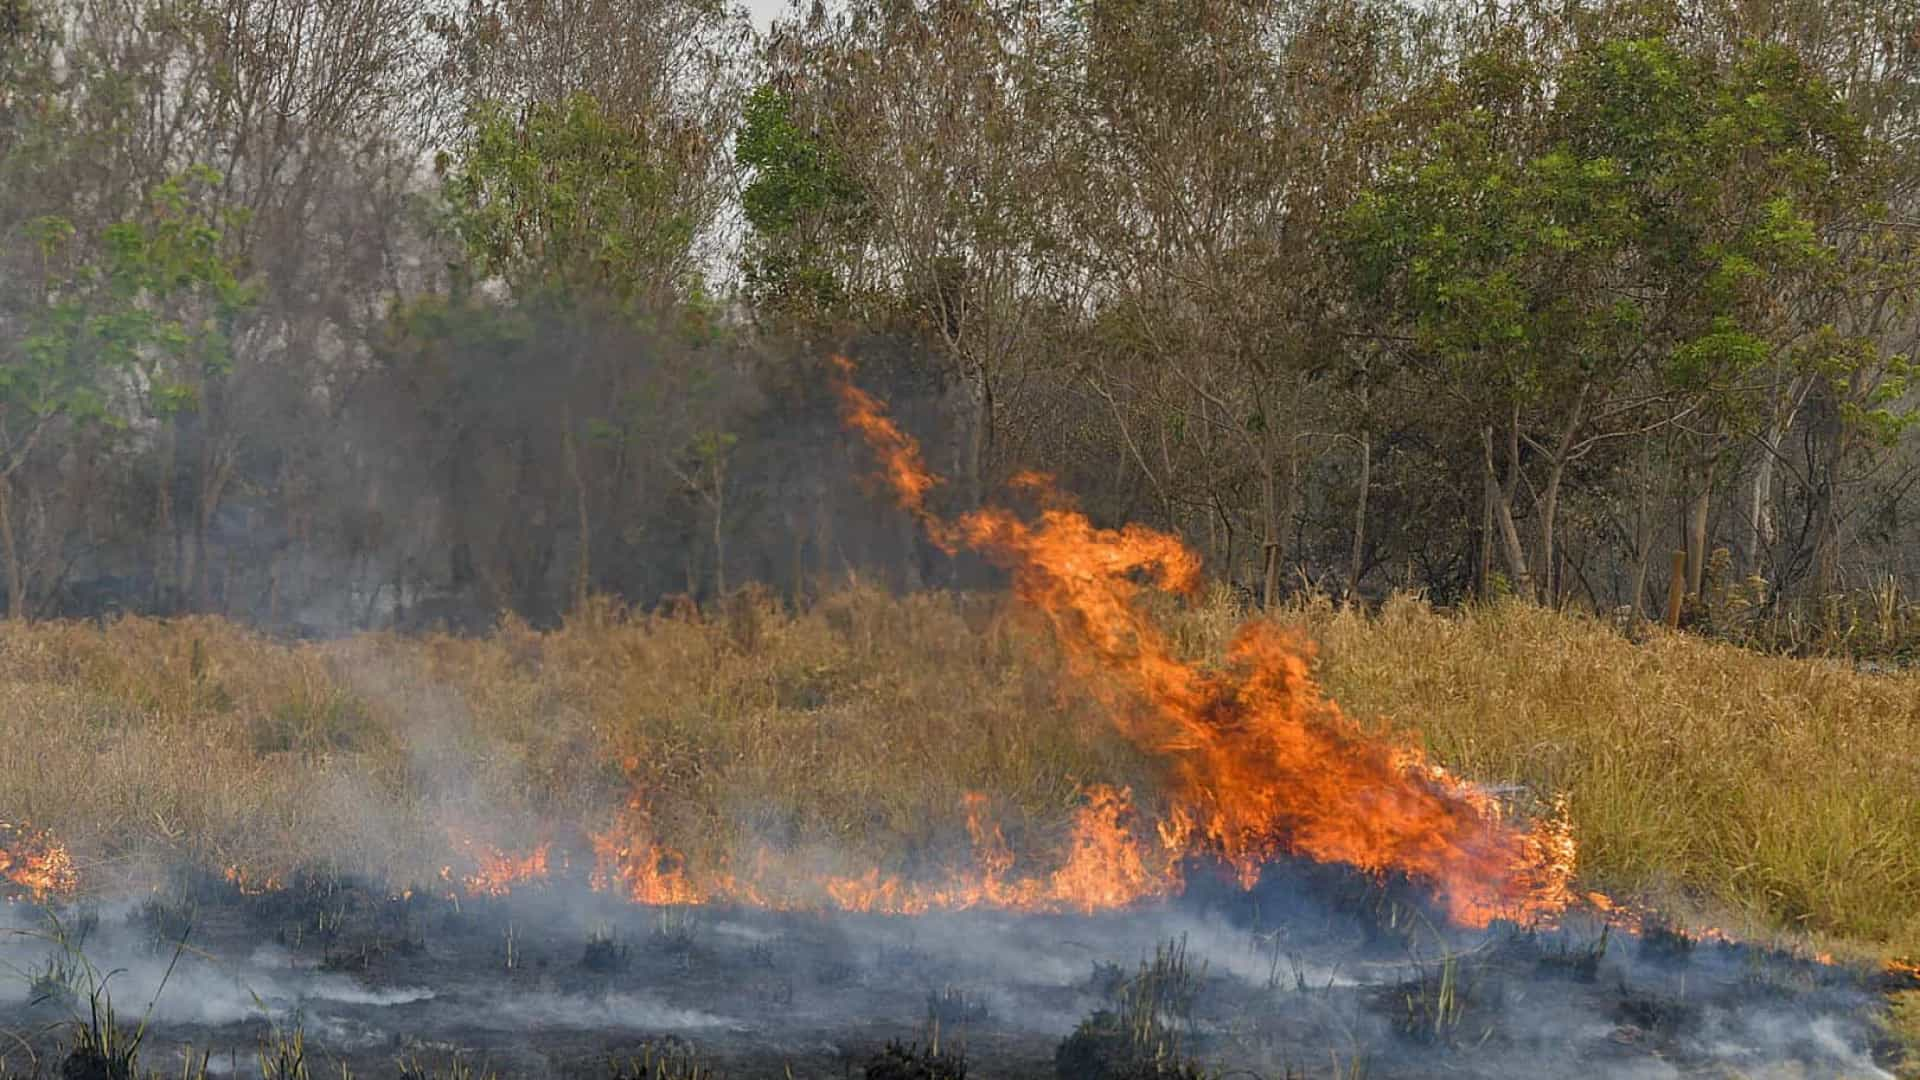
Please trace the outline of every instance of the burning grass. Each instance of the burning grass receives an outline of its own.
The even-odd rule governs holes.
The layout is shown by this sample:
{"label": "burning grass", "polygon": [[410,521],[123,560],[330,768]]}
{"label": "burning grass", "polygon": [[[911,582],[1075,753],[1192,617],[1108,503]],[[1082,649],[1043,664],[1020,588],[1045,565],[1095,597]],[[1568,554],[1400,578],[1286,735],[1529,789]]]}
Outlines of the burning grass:
{"label": "burning grass", "polygon": [[[983,854],[1001,890],[1044,890],[1073,865],[1077,821],[1163,814],[1151,762],[1112,730],[1101,704],[1077,688],[1044,625],[988,597],[892,597],[855,586],[796,616],[755,600],[750,650],[735,623],[590,611],[550,634],[509,624],[487,639],[367,637],[326,644],[281,645],[215,619],[0,629],[0,805],[37,825],[12,832],[15,867],[58,851],[59,887],[150,881],[158,868],[189,861],[256,890],[319,866],[433,890],[488,894],[594,867],[588,826],[616,819],[637,790],[647,793],[646,833],[678,863],[649,856],[629,864],[670,881],[676,866],[724,866],[761,847],[808,854],[782,872],[947,882],[953,851]],[[1448,616],[1403,599],[1373,617],[1310,604],[1280,616],[1320,643],[1317,671],[1349,714],[1419,733],[1435,762],[1480,781],[1563,795],[1581,851],[1582,885],[1618,894],[1689,895],[1745,921],[1733,931],[1808,930],[1900,954],[1920,951],[1920,728],[1920,678],[1861,674],[1828,662],[1776,659],[1679,636],[1632,644],[1601,623],[1513,605]],[[1173,646],[1186,656],[1220,657],[1236,621],[1225,603],[1156,601]],[[254,736],[261,718],[298,715],[306,727],[351,726],[350,738],[317,731],[268,747]]]}
{"label": "burning grass", "polygon": [[[371,636],[330,646],[274,647],[217,622],[121,623],[94,634],[74,628],[10,629],[0,676],[26,710],[0,708],[0,730],[26,728],[0,778],[20,785],[18,804],[103,863],[219,866],[241,892],[320,866],[484,900],[567,877],[640,903],[683,907],[717,903],[906,914],[971,907],[1095,912],[1181,891],[1195,862],[1224,869],[1250,890],[1276,862],[1309,860],[1412,886],[1454,925],[1549,921],[1574,904],[1577,835],[1607,856],[1591,879],[1639,894],[1674,885],[1774,924],[1906,944],[1914,935],[1916,781],[1888,750],[1913,743],[1915,698],[1845,719],[1813,711],[1741,732],[1755,685],[1701,677],[1656,710],[1628,695],[1595,718],[1581,711],[1601,670],[1633,670],[1656,649],[1606,655],[1593,632],[1540,644],[1499,684],[1484,682],[1499,645],[1479,653],[1477,694],[1431,681],[1458,637],[1541,618],[1509,607],[1450,621],[1396,602],[1377,621],[1319,606],[1228,627],[1198,596],[1199,560],[1173,537],[1141,527],[1098,529],[1042,476],[1015,478],[1031,515],[988,506],[947,520],[928,501],[939,480],[841,360],[843,416],[881,462],[896,500],[942,549],[976,551],[1007,571],[1021,607],[924,597],[894,602],[854,589],[795,619],[751,591],[729,599],[722,619],[631,617],[593,605],[553,634],[510,623],[485,642]],[[67,847],[20,831],[0,868],[39,897],[74,884]],[[1309,633],[1330,644],[1357,703],[1394,686],[1405,696],[1376,703],[1386,724],[1358,724],[1320,689]],[[1631,924],[1646,910],[1591,892],[1586,903]],[[1407,631],[1431,636],[1418,647],[1369,652]],[[1777,782],[1810,759],[1840,767]],[[60,788],[112,792],[77,806]],[[1673,735],[1722,720],[1699,741]]]}
{"label": "burning grass", "polygon": [[1660,634],[1637,646],[1600,622],[1513,604],[1446,617],[1401,599],[1373,618],[1317,606],[1293,614],[1322,645],[1325,684],[1350,712],[1417,727],[1433,757],[1466,776],[1565,795],[1585,883],[1619,896],[1652,895],[1675,903],[1683,893],[1736,922],[1724,929],[1742,936],[1786,928],[1871,945],[1874,952],[1912,952],[1920,942],[1920,769],[1920,674],[1866,675],[1837,662],[1775,658],[1686,636]]}

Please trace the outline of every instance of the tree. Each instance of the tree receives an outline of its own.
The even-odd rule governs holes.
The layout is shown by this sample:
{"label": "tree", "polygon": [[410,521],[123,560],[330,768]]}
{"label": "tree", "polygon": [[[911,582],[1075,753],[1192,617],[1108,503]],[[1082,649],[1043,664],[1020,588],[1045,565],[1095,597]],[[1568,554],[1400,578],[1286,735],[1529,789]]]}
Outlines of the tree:
{"label": "tree", "polygon": [[[112,399],[130,397],[140,402],[133,414],[134,426],[150,426],[163,443],[171,440],[177,418],[200,408],[209,386],[231,369],[231,327],[254,298],[224,240],[233,215],[208,197],[219,176],[203,167],[156,187],[144,215],[106,227],[94,243],[75,253],[73,224],[58,218],[43,218],[36,227],[47,271],[39,307],[27,317],[28,332],[10,348],[0,375],[0,548],[5,556],[11,618],[29,614],[33,587],[22,555],[14,513],[17,479],[51,429],[62,423],[124,425],[126,413],[111,410]],[[169,536],[171,523],[163,516],[157,536]],[[71,262],[71,269],[56,275],[53,266]]]}
{"label": "tree", "polygon": [[[1360,351],[1349,346],[1344,277],[1331,229],[1361,178],[1368,144],[1360,129],[1370,109],[1392,93],[1401,27],[1381,8],[1227,0],[1199,5],[1139,1],[1090,9],[1079,163],[1087,191],[1073,222],[1102,333],[1084,369],[1094,392],[1111,406],[1121,438],[1175,524],[1234,518],[1225,508],[1247,503],[1235,490],[1251,488],[1263,599],[1275,603],[1295,539],[1306,475],[1315,454],[1338,442],[1371,452],[1364,430],[1331,406],[1355,380]],[[1357,491],[1355,523],[1367,496]],[[1193,453],[1175,456],[1175,442]]]}
{"label": "tree", "polygon": [[[1528,592],[1556,597],[1555,514],[1567,468],[1609,443],[1683,422],[1705,434],[1692,525],[1694,591],[1704,559],[1704,501],[1714,453],[1747,417],[1754,374],[1776,350],[1791,350],[1821,326],[1817,308],[1775,303],[1775,291],[1804,274],[1832,288],[1858,269],[1837,261],[1826,230],[1863,212],[1871,196],[1871,163],[1858,124],[1813,75],[1778,50],[1759,48],[1724,66],[1656,38],[1606,41],[1586,47],[1552,71],[1512,53],[1478,53],[1414,115],[1432,134],[1416,138],[1351,210],[1347,223],[1359,286],[1408,328],[1419,363],[1415,370],[1479,419],[1486,496],[1509,570]],[[1540,529],[1530,552],[1517,532],[1515,502],[1522,485],[1531,492]]]}
{"label": "tree", "polygon": [[764,83],[747,99],[736,144],[736,161],[753,175],[741,192],[742,211],[752,232],[743,268],[746,292],[759,311],[808,321],[828,318],[848,302],[846,274],[839,270],[859,243],[866,195],[817,132],[803,129],[796,120],[791,97]]}
{"label": "tree", "polygon": [[[747,150],[800,163],[816,144],[814,175],[759,167],[751,210],[779,234],[782,203],[816,221],[831,244],[813,246],[807,275],[845,296],[830,315],[845,323],[910,330],[931,344],[958,396],[950,464],[965,502],[977,506],[993,473],[1001,397],[1009,381],[1018,380],[1047,312],[1071,301],[1074,286],[1055,236],[1062,200],[1077,197],[1060,165],[1069,101],[1058,84],[1072,69],[1061,65],[1061,6],[988,0],[941,0],[925,5],[859,0],[836,13],[777,24],[765,48],[771,94],[754,100],[746,135],[776,135],[773,145],[746,144]],[[828,196],[825,210],[815,214],[804,202]],[[762,249],[791,259],[791,243]],[[783,175],[813,184],[781,189]]]}

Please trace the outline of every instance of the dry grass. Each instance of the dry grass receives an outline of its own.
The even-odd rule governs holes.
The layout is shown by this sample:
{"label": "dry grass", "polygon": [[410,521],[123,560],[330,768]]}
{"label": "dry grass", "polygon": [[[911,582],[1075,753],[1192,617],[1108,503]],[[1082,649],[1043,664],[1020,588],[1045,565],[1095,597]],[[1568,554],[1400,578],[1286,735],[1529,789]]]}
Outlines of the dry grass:
{"label": "dry grass", "polygon": [[1920,672],[1872,676],[1837,661],[1781,659],[1698,638],[1657,632],[1637,645],[1604,624],[1512,603],[1448,618],[1402,599],[1371,619],[1322,607],[1296,614],[1321,644],[1325,684],[1350,714],[1418,728],[1435,758],[1484,782],[1515,781],[1568,796],[1587,883],[1612,892],[1667,894],[1680,890],[1747,919],[1737,930],[1803,930],[1912,952],[1920,943]]}
{"label": "dry grass", "polygon": [[[1011,843],[1063,829],[1084,781],[1147,784],[1148,766],[1112,736],[1095,706],[1073,690],[1042,627],[991,598],[891,597],[854,589],[795,617],[747,597],[700,622],[591,610],[550,634],[510,624],[484,641],[371,635],[329,644],[282,646],[216,619],[0,628],[0,808],[58,831],[101,884],[184,859],[269,873],[318,862],[403,883],[428,881],[449,858],[449,823],[506,847],[530,843],[557,824],[592,825],[620,806],[635,781],[650,795],[659,837],[698,858],[750,838],[839,851],[849,862],[910,871],[964,843],[963,793],[989,791]],[[1568,795],[1590,888],[1690,895],[1746,918],[1744,929],[1809,930],[1877,950],[1920,952],[1920,676],[1861,675],[1837,663],[1772,658],[1694,638],[1658,634],[1637,646],[1603,624],[1513,605],[1448,617],[1403,599],[1373,618],[1314,604],[1283,614],[1319,640],[1325,684],[1354,717],[1419,729],[1437,759],[1471,777]],[[1235,620],[1223,604],[1169,611],[1176,638],[1199,655],[1218,650]]]}
{"label": "dry grass", "polygon": [[1145,779],[1138,760],[1109,734],[1099,715],[1064,689],[1043,630],[987,601],[928,596],[899,600],[856,589],[795,618],[748,599],[706,622],[591,611],[549,634],[510,624],[484,640],[369,635],[330,644],[280,645],[221,620],[124,620],[105,627],[48,624],[0,629],[0,808],[63,836],[95,882],[142,875],[185,859],[216,867],[239,863],[256,879],[314,862],[404,883],[430,883],[451,858],[448,825],[504,847],[529,846],[559,826],[596,827],[636,788],[648,793],[658,838],[698,860],[750,837],[838,852],[852,865],[904,869],[965,844],[964,793],[989,791],[1008,835],[1064,829],[1082,781]]}

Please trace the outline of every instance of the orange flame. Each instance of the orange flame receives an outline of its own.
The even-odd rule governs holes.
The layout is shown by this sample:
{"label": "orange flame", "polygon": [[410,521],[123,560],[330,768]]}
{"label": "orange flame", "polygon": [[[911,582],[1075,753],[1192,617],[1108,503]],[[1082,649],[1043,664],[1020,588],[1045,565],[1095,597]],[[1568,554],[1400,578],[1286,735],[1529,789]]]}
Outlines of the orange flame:
{"label": "orange flame", "polygon": [[224,869],[223,876],[241,895],[258,896],[279,891],[285,886],[278,876],[270,873],[258,877],[236,864],[231,864]]}
{"label": "orange flame", "polygon": [[1431,884],[1457,922],[1480,927],[1499,917],[1539,920],[1568,907],[1575,845],[1563,823],[1548,821],[1524,828],[1507,820],[1493,800],[1428,764],[1417,751],[1368,737],[1321,694],[1309,671],[1310,647],[1273,623],[1255,620],[1242,626],[1229,647],[1226,671],[1208,671],[1176,655],[1171,643],[1136,602],[1142,579],[1167,592],[1192,593],[1201,581],[1200,559],[1175,537],[1146,528],[1098,529],[1035,473],[1016,477],[1016,485],[1042,496],[1043,508],[1033,522],[992,506],[946,521],[927,508],[926,495],[935,485],[914,440],[899,430],[876,399],[850,384],[852,362],[836,357],[844,419],[878,454],[898,500],[945,550],[976,550],[1012,573],[1015,593],[1047,616],[1071,660],[1107,700],[1122,734],[1164,763],[1171,797],[1189,841],[1227,859],[1249,886],[1265,864],[1283,853],[1342,863],[1373,873],[1400,871]]}
{"label": "orange flame", "polygon": [[591,836],[596,862],[589,884],[596,890],[617,890],[640,904],[705,904],[711,893],[697,886],[687,877],[683,855],[653,843],[650,817],[643,799],[636,793],[612,826]]}
{"label": "orange flame", "polygon": [[726,902],[778,909],[826,909],[904,915],[982,907],[1034,911],[1094,911],[1120,907],[1169,892],[1179,883],[1171,849],[1151,853],[1130,830],[1131,796],[1128,790],[1093,786],[1065,842],[1059,866],[1050,872],[1015,873],[1017,859],[998,824],[988,815],[988,798],[975,792],[965,799],[973,859],[935,882],[911,881],[873,869],[854,875],[811,875],[794,856],[760,848],[743,875],[723,867],[707,874],[695,874],[682,854],[653,841],[644,801],[636,795],[610,827],[592,836],[597,861],[590,883],[595,889],[616,891],[641,904],[686,905]]}
{"label": "orange flame", "polygon": [[29,826],[0,822],[0,880],[22,890],[35,901],[72,894],[77,887],[77,870],[67,849],[46,832]]}
{"label": "orange flame", "polygon": [[[469,896],[505,896],[511,893],[516,885],[543,880],[548,877],[550,843],[543,843],[524,855],[511,854],[450,827],[448,832],[454,844],[475,861],[477,867],[474,872],[460,877],[461,884]],[[443,870],[443,877],[451,878],[451,867]]]}

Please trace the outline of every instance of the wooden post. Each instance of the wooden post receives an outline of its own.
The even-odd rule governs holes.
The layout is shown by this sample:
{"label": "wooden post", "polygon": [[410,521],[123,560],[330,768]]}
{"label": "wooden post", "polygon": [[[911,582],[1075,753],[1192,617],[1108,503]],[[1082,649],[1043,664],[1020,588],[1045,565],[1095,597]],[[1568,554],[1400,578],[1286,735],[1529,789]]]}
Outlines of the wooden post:
{"label": "wooden post", "polygon": [[1687,553],[1683,550],[1673,552],[1672,556],[1667,608],[1667,624],[1670,629],[1677,629],[1679,624],[1681,609],[1686,583]]}

